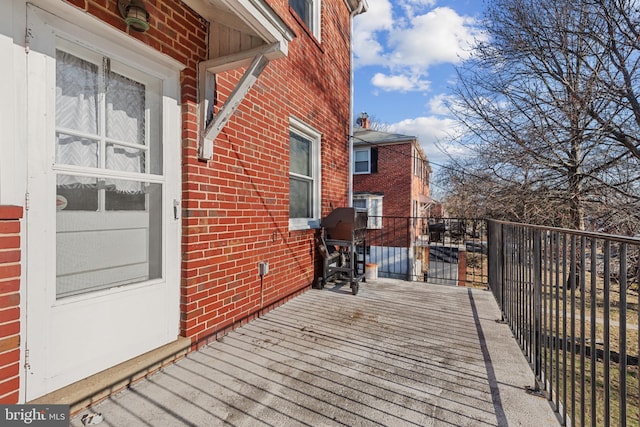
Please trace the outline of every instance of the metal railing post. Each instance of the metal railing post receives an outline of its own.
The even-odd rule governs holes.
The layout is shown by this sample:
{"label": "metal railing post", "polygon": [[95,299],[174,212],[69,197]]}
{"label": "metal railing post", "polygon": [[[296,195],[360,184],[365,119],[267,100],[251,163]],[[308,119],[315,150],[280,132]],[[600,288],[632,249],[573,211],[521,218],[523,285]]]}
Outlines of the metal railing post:
{"label": "metal railing post", "polygon": [[542,332],[541,327],[542,323],[541,319],[542,313],[542,253],[541,230],[534,230],[533,253],[533,287],[534,311],[533,315],[534,321],[533,330],[534,334],[533,353],[535,381],[534,387],[536,391],[539,391],[539,382],[541,379],[541,367],[542,359],[541,338]]}
{"label": "metal railing post", "polygon": [[596,328],[597,322],[597,241],[594,236],[591,240],[591,264],[590,309],[590,381],[591,409],[590,413],[591,417],[591,425],[595,427],[597,420],[597,350],[596,346],[597,332]]}
{"label": "metal railing post", "polygon": [[610,356],[610,294],[611,272],[610,268],[611,256],[611,241],[605,240],[604,257],[605,262],[604,267],[604,282],[603,295],[604,293],[603,309],[604,349],[603,347],[604,373],[603,379],[604,393],[604,427],[610,427],[611,402],[610,399],[611,395],[610,372],[611,361]]}
{"label": "metal railing post", "polygon": [[626,320],[627,312],[627,300],[626,295],[627,289],[627,243],[621,243],[619,252],[620,268],[619,274],[620,276],[619,283],[620,287],[619,306],[619,394],[619,418],[621,427],[626,426],[627,412],[627,353],[626,349],[627,335],[627,324]]}

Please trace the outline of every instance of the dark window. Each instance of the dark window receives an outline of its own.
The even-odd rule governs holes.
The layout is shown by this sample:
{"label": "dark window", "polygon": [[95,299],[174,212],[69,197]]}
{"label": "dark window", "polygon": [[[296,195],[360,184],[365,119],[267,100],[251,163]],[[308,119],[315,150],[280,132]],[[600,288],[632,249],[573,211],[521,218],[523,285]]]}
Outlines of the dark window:
{"label": "dark window", "polygon": [[370,153],[371,159],[371,165],[370,170],[371,168],[371,173],[377,173],[378,171],[378,149],[378,147],[371,148],[371,155]]}
{"label": "dark window", "polygon": [[312,32],[317,36],[315,33],[316,29],[314,25],[314,0],[289,0],[289,5]]}

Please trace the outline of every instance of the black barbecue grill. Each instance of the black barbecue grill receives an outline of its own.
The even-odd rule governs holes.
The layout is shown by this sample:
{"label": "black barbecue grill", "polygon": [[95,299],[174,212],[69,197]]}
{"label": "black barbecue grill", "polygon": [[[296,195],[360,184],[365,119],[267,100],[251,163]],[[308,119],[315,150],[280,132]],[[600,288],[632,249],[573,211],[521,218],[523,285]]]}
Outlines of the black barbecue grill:
{"label": "black barbecue grill", "polygon": [[353,296],[358,293],[360,281],[366,282],[365,276],[366,254],[366,232],[368,219],[367,210],[350,207],[336,208],[321,221],[321,234],[319,240],[319,246],[323,259],[323,275],[318,280],[316,287],[322,289],[331,278],[341,278],[349,281]]}

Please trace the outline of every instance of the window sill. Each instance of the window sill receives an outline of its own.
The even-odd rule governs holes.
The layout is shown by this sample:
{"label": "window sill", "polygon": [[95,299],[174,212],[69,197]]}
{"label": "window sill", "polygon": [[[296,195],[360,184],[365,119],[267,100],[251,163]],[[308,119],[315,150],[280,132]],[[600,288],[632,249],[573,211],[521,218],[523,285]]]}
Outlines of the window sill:
{"label": "window sill", "polygon": [[289,231],[299,231],[312,229],[316,229],[320,228],[320,219],[289,219]]}

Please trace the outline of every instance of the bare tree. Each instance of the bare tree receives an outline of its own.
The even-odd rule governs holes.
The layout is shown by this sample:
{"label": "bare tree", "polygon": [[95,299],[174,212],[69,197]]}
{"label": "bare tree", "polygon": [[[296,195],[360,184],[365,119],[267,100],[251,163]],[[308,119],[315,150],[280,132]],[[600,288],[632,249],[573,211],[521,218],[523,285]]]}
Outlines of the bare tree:
{"label": "bare tree", "polygon": [[640,18],[640,11],[637,0],[588,0],[584,2],[594,15],[594,19],[600,23],[601,32],[586,31],[583,36],[590,40],[589,46],[594,46],[597,52],[605,51],[606,56],[602,58],[603,66],[596,65],[592,67],[599,77],[597,83],[603,93],[610,94],[606,99],[608,109],[594,109],[589,99],[578,92],[571,94],[613,140],[619,143],[635,157],[640,159],[640,136],[638,132],[640,125],[640,101],[637,94],[640,89],[640,29],[638,25]]}
{"label": "bare tree", "polygon": [[[467,172],[466,187],[475,178],[489,193],[484,209],[496,215],[498,210],[511,219],[584,229],[593,219],[592,213],[606,206],[609,211],[628,214],[631,206],[639,208],[640,157],[636,157],[637,140],[632,140],[640,128],[640,110],[633,107],[636,71],[629,61],[639,59],[627,47],[631,42],[624,42],[617,55],[611,47],[615,40],[621,39],[622,25],[633,26],[621,12],[624,1],[572,0],[494,0],[488,8],[486,26],[490,41],[479,46],[476,55],[459,69],[458,104],[453,106],[453,111],[469,130],[466,142],[478,153],[472,162],[463,166]],[[448,184],[461,183],[448,170]]]}
{"label": "bare tree", "polygon": [[522,170],[507,164],[497,164],[488,156],[480,155],[463,165],[457,161],[442,167],[438,176],[441,185],[447,187],[449,191],[444,203],[454,216],[469,217],[482,217],[519,222],[545,224],[553,226],[564,226],[568,222],[569,210],[564,200],[552,189],[548,188],[536,178],[534,171]]}

